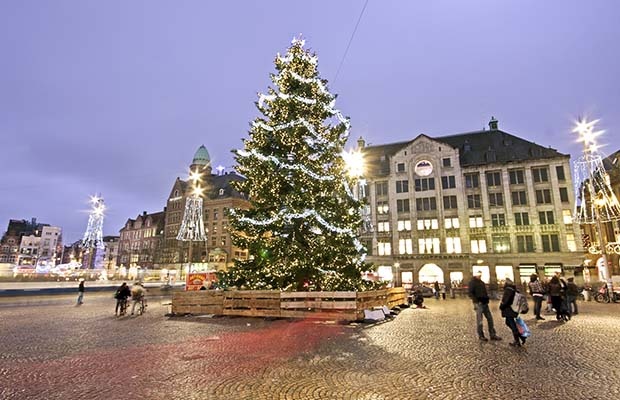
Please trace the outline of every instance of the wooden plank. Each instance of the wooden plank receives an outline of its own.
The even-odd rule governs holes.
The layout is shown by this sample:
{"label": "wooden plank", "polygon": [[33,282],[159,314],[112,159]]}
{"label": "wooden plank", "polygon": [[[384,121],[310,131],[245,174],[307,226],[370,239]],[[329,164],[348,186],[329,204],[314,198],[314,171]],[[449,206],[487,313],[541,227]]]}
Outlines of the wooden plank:
{"label": "wooden plank", "polygon": [[325,302],[323,301],[291,301],[289,302],[280,302],[280,308],[285,309],[306,309],[310,308],[322,310],[327,309],[334,310],[332,309],[355,310],[358,304],[354,301]]}
{"label": "wooden plank", "polygon": [[334,312],[309,312],[299,311],[285,310],[281,310],[280,316],[286,318],[318,319],[337,320],[341,320],[352,321],[357,319],[357,312],[344,312],[340,313]]}
{"label": "wooden plank", "polygon": [[331,299],[344,298],[346,299],[351,298],[356,298],[356,292],[347,292],[281,292],[281,299],[298,298],[327,298]]}

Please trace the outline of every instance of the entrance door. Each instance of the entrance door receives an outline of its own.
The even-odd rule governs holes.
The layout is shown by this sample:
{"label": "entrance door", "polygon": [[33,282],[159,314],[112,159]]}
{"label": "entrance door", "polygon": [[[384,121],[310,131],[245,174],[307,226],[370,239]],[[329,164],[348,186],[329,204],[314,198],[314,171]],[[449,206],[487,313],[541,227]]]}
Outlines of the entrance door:
{"label": "entrance door", "polygon": [[419,270],[419,283],[434,283],[436,280],[440,283],[444,283],[444,278],[443,271],[440,267],[435,264],[426,264]]}

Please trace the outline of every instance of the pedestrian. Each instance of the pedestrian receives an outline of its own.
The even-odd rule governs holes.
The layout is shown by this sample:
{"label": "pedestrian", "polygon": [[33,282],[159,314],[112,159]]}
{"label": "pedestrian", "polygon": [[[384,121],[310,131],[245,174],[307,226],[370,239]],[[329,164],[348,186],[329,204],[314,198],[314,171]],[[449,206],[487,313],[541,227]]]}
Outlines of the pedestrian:
{"label": "pedestrian", "polygon": [[511,306],[513,302],[517,290],[515,285],[511,279],[507,278],[506,277],[502,299],[499,307],[502,315],[505,319],[505,324],[509,327],[512,332],[514,341],[508,344],[512,346],[519,347],[524,343],[525,345],[526,337],[520,335],[516,323],[516,319],[519,315],[518,312],[514,311]]}
{"label": "pedestrian", "polygon": [[559,322],[563,320],[562,315],[562,287],[559,279],[557,275],[552,277],[549,283],[549,293],[551,300],[552,306],[556,313],[556,318]]}
{"label": "pedestrian", "polygon": [[569,312],[574,315],[578,314],[578,309],[576,301],[579,293],[579,289],[575,283],[573,277],[569,277],[568,279],[566,292],[567,294],[567,303]]}
{"label": "pedestrian", "polygon": [[538,279],[538,275],[533,273],[530,277],[530,281],[528,285],[530,293],[533,298],[534,302],[534,313],[536,317],[536,320],[546,320],[540,315],[541,311],[542,303],[544,299],[545,295],[545,291],[543,285]]}
{"label": "pedestrian", "polygon": [[446,288],[445,284],[442,283],[440,286],[440,293],[443,300],[446,300]]}
{"label": "pedestrian", "polygon": [[489,309],[489,296],[488,296],[485,283],[481,279],[482,271],[476,271],[472,279],[469,283],[469,295],[472,300],[476,314],[477,332],[480,341],[489,341],[484,335],[483,324],[483,316],[487,319],[489,334],[491,340],[501,340],[501,337],[497,336],[494,326],[492,314]]}
{"label": "pedestrian", "polygon": [[439,298],[440,290],[438,281],[435,281],[433,285],[433,289],[435,298],[437,301]]}
{"label": "pedestrian", "polygon": [[84,291],[85,291],[84,283],[84,279],[80,277],[79,281],[78,292],[79,292],[77,300],[77,304],[78,306],[83,304]]}
{"label": "pedestrian", "polygon": [[[117,299],[115,311],[115,315],[118,315],[119,309],[121,309],[121,314],[122,314],[127,311],[126,310],[126,303],[128,298],[131,294],[131,291],[129,287],[126,283],[127,282],[123,282],[121,286],[117,289],[115,296],[116,300]],[[123,310],[121,306],[124,302],[125,304],[125,310]]]}
{"label": "pedestrian", "polygon": [[131,289],[131,293],[132,301],[133,301],[131,315],[134,315],[136,305],[140,304],[141,302],[146,300],[145,299],[146,289],[142,286],[141,282],[135,282]]}

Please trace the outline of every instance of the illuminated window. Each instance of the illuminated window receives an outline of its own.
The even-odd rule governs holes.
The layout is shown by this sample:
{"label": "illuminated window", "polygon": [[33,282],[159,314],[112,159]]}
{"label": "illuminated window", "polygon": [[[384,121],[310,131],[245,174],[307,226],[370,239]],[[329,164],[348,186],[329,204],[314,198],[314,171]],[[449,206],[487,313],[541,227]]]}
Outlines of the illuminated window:
{"label": "illuminated window", "polygon": [[486,244],[486,240],[484,239],[472,239],[470,242],[471,248],[471,252],[474,253],[486,253],[487,251]]}
{"label": "illuminated window", "polygon": [[446,252],[451,254],[452,253],[457,253],[457,254],[462,252],[461,246],[461,242],[460,237],[447,237],[446,240]]}
{"label": "illuminated window", "polygon": [[377,228],[378,232],[389,232],[390,228],[389,227],[389,222],[378,222],[377,224]]}
{"label": "illuminated window", "polygon": [[479,215],[477,216],[474,215],[469,217],[469,227],[472,228],[477,228],[482,227],[484,226],[482,216]]}
{"label": "illuminated window", "polygon": [[419,254],[438,254],[440,251],[440,243],[439,238],[418,238]]}
{"label": "illuminated window", "polygon": [[412,254],[413,252],[412,243],[412,239],[408,238],[406,239],[399,239],[399,254]]}
{"label": "illuminated window", "polygon": [[563,220],[564,224],[572,224],[573,222],[571,210],[569,210],[565,209],[564,211],[563,209]]}
{"label": "illuminated window", "polygon": [[411,231],[411,221],[409,220],[398,220],[397,223],[397,227],[398,231]]}
{"label": "illuminated window", "polygon": [[454,217],[455,218],[445,218],[444,220],[445,228],[448,229],[457,229],[460,227],[460,223],[458,218]]}
{"label": "illuminated window", "polygon": [[389,242],[378,242],[378,254],[381,256],[387,255],[391,255],[391,243]]}
{"label": "illuminated window", "polygon": [[438,220],[436,219],[421,219],[417,220],[417,229],[420,230],[425,230],[438,229]]}
{"label": "illuminated window", "polygon": [[567,235],[566,233],[567,246],[569,251],[573,252],[577,251],[576,243],[574,234],[570,233],[568,233]]}

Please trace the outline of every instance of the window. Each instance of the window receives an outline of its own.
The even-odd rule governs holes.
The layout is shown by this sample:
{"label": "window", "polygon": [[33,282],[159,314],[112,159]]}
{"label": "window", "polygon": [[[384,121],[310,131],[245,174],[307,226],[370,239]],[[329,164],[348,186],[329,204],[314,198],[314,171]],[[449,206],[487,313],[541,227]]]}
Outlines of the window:
{"label": "window", "polygon": [[566,180],[563,166],[556,166],[556,173],[558,181],[562,182]]}
{"label": "window", "polygon": [[472,173],[468,174],[465,174],[465,184],[466,188],[478,188],[479,186],[479,174],[477,173]]}
{"label": "window", "polygon": [[397,223],[397,227],[398,231],[411,231],[411,221],[409,220],[398,220]]}
{"label": "window", "polygon": [[420,230],[425,230],[438,229],[438,220],[436,219],[421,219],[417,220],[417,229]]}
{"label": "window", "polygon": [[214,209],[213,212],[213,220],[217,220],[218,218],[218,209]]}
{"label": "window", "polygon": [[563,216],[563,220],[564,224],[572,224],[573,222],[571,210],[566,209],[562,211]]}
{"label": "window", "polygon": [[417,192],[430,190],[434,190],[435,188],[434,178],[424,178],[420,179],[415,179],[415,191]]}
{"label": "window", "polygon": [[494,186],[501,186],[501,172],[487,172],[486,174],[487,182],[487,186],[491,187]]}
{"label": "window", "polygon": [[442,162],[443,167],[451,167],[451,159],[449,158],[444,158],[443,157]]}
{"label": "window", "polygon": [[405,172],[405,164],[403,163],[398,163],[397,166],[397,172]]}
{"label": "window", "polygon": [[397,212],[401,213],[404,212],[409,212],[410,210],[410,204],[409,199],[400,199],[398,200],[397,201]]}
{"label": "window", "polygon": [[472,228],[476,228],[483,227],[483,220],[482,216],[479,215],[469,216],[469,227]]}
{"label": "window", "polygon": [[548,171],[547,167],[543,167],[539,168],[532,168],[532,172],[533,180],[535,183],[548,182]]}
{"label": "window", "polygon": [[505,253],[510,252],[510,240],[509,236],[501,235],[495,235],[492,237],[493,243],[493,249],[495,253]]}
{"label": "window", "polygon": [[518,235],[516,236],[517,242],[517,250],[519,253],[534,252],[534,245],[533,236],[529,235]]}
{"label": "window", "polygon": [[543,211],[539,212],[539,221],[541,225],[552,224],[554,224],[554,216],[553,211]]}
{"label": "window", "polygon": [[419,254],[438,254],[440,251],[440,242],[439,238],[418,238]]}
{"label": "window", "polygon": [[384,222],[378,222],[377,224],[377,228],[378,232],[389,232],[390,228],[389,227],[389,222],[388,222],[382,221]]}
{"label": "window", "polygon": [[389,206],[387,201],[380,201],[378,202],[377,203],[377,214],[381,215],[383,214],[387,214],[389,210]]}
{"label": "window", "polygon": [[543,190],[536,190],[536,200],[537,204],[551,204],[551,196],[550,189],[545,189]]}
{"label": "window", "polygon": [[487,251],[486,244],[486,240],[484,239],[472,239],[470,242],[471,248],[471,252],[474,253],[486,253]]}
{"label": "window", "polygon": [[568,250],[572,252],[578,251],[577,250],[574,234],[570,233],[568,233],[567,235],[566,233],[567,244]]}
{"label": "window", "polygon": [[527,205],[526,191],[514,191],[511,193],[512,197],[512,205],[514,206],[523,205]]}
{"label": "window", "polygon": [[492,206],[502,206],[504,205],[503,198],[503,194],[501,193],[489,193],[489,205]]}
{"label": "window", "polygon": [[560,199],[562,203],[567,203],[569,202],[568,189],[566,188],[559,188]]}
{"label": "window", "polygon": [[456,217],[452,218],[445,218],[444,220],[445,228],[448,229],[457,229],[460,227],[460,223],[458,218]]}
{"label": "window", "polygon": [[514,214],[515,220],[515,224],[518,226],[525,226],[529,225],[529,216],[527,212],[520,212]]}
{"label": "window", "polygon": [[468,208],[472,209],[481,208],[481,197],[478,193],[474,195],[467,195],[467,198]]}
{"label": "window", "polygon": [[434,197],[430,197],[428,198],[420,198],[416,199],[416,210],[419,211],[423,211],[436,210],[436,198]]}
{"label": "window", "polygon": [[391,255],[391,243],[389,242],[378,242],[378,254],[381,256],[387,255]]}
{"label": "window", "polygon": [[408,180],[399,180],[401,181],[396,181],[396,193],[407,193],[408,191]]}
{"label": "window", "polygon": [[547,235],[541,235],[543,250],[543,252],[558,252],[560,251],[559,244],[559,238],[557,234],[549,234]]}
{"label": "window", "polygon": [[520,184],[524,184],[524,171],[522,170],[512,170],[510,171],[509,172],[509,176],[510,184],[513,185]]}
{"label": "window", "polygon": [[456,176],[442,176],[442,189],[445,189],[456,188],[455,177]]}
{"label": "window", "polygon": [[457,203],[457,196],[453,195],[451,196],[443,196],[443,203],[444,209],[456,209],[458,208]]}
{"label": "window", "polygon": [[412,243],[412,239],[408,238],[406,239],[399,239],[399,254],[412,254],[413,252]]}
{"label": "window", "polygon": [[501,213],[502,214],[491,214],[491,218],[492,226],[505,226],[506,224],[505,218],[505,214]]}
{"label": "window", "polygon": [[457,253],[457,254],[462,252],[461,246],[461,242],[460,237],[446,237],[446,252],[450,254],[453,253]]}
{"label": "window", "polygon": [[377,197],[378,196],[387,196],[388,194],[388,182],[386,181],[381,181],[383,182],[379,182],[375,183],[375,188]]}

